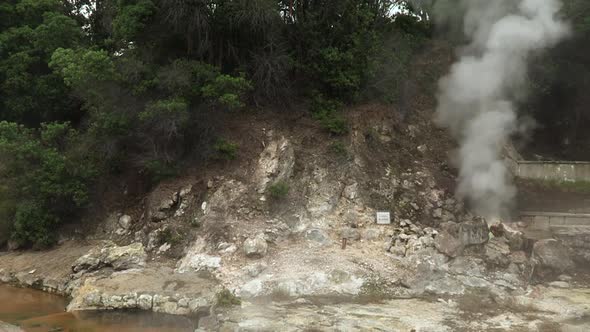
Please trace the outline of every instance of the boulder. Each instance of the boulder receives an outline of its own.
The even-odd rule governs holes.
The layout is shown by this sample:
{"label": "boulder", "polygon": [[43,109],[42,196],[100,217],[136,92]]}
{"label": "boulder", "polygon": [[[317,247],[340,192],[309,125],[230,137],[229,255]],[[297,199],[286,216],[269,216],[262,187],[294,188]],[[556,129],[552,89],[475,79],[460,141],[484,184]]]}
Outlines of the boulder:
{"label": "boulder", "polygon": [[515,229],[505,224],[502,224],[503,235],[507,240],[511,250],[516,251],[523,250],[525,244],[525,240],[524,235],[522,232]]}
{"label": "boulder", "polygon": [[98,270],[104,267],[112,267],[116,270],[124,270],[133,268],[137,268],[145,266],[146,258],[147,257],[143,245],[140,243],[136,243],[126,246],[118,246],[111,242],[107,242],[101,249],[93,248],[90,252],[76,260],[72,267],[73,272]]}
{"label": "boulder", "polygon": [[469,221],[459,224],[458,236],[461,241],[464,245],[473,245],[482,244],[486,243],[489,239],[489,229],[487,223],[484,218],[476,217]]}
{"label": "boulder", "polygon": [[456,257],[460,255],[463,251],[465,247],[458,238],[453,236],[447,232],[443,232],[435,238],[434,244],[436,249],[440,252],[450,257]]}
{"label": "boulder", "polygon": [[442,225],[443,232],[437,236],[435,240],[435,246],[440,252],[452,257],[457,257],[462,253],[465,247],[472,245],[480,245],[486,243],[489,239],[489,228],[484,218],[476,217],[471,220],[461,223],[447,222]]}
{"label": "boulder", "polygon": [[244,251],[247,257],[255,258],[259,258],[264,256],[267,252],[268,246],[263,234],[260,233],[255,236],[249,238],[245,240],[243,245]]}
{"label": "boulder", "polygon": [[486,244],[485,249],[485,257],[487,262],[493,265],[500,266],[504,267],[510,265],[510,248],[507,240],[503,238],[493,238]]}
{"label": "boulder", "polygon": [[331,244],[331,240],[326,232],[320,229],[311,229],[306,231],[305,236],[306,240],[307,240],[318,245],[322,246]]}
{"label": "boulder", "polygon": [[533,247],[532,257],[536,265],[536,269],[540,274],[544,274],[547,272],[561,273],[574,267],[574,263],[570,257],[567,249],[560,241],[553,239],[544,239],[536,242]]}

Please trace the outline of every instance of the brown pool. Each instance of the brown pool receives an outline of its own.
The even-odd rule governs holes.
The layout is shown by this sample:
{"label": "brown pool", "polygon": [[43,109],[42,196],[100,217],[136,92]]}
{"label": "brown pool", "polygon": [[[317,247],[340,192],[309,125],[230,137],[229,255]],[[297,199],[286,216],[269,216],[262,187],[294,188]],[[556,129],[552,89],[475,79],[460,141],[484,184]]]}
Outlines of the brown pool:
{"label": "brown pool", "polygon": [[[72,313],[64,312],[67,304],[67,299],[56,295],[49,294],[39,291],[0,285],[0,321],[14,325],[25,331],[38,332],[57,331],[70,332],[89,332],[100,331],[135,332],[144,331],[151,332],[194,331],[196,324],[190,319],[186,317],[139,311],[81,311]],[[0,323],[0,331],[4,330]]]}

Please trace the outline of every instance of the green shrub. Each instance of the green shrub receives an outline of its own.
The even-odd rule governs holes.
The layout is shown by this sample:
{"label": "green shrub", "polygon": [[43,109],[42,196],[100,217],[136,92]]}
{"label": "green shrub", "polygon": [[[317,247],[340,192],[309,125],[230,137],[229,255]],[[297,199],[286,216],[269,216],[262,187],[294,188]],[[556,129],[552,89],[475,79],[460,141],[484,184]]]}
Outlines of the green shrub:
{"label": "green shrub", "polygon": [[148,176],[151,180],[153,184],[155,184],[161,181],[178,175],[179,171],[177,166],[173,164],[158,159],[154,159],[148,161],[144,163],[144,169]]}
{"label": "green shrub", "polygon": [[214,148],[215,150],[219,159],[232,160],[236,159],[237,155],[237,151],[239,146],[235,143],[229,142],[223,139],[220,139],[215,143]]}
{"label": "green shrub", "polygon": [[206,98],[221,106],[225,107],[231,110],[239,109],[244,107],[243,98],[246,93],[252,90],[252,84],[243,77],[235,77],[223,74],[218,76],[212,81],[202,88],[202,95]]}
{"label": "green shrub", "polygon": [[10,206],[1,213],[8,214],[9,220],[13,220],[11,237],[21,245],[48,246],[54,241],[56,228],[89,202],[89,186],[93,178],[97,175],[92,156],[82,149],[74,149],[70,147],[77,145],[79,139],[77,133],[66,124],[55,123],[43,124],[40,130],[29,129],[14,123],[0,122],[0,159],[2,163],[0,170],[0,178],[4,186],[12,190],[4,190],[0,198],[0,206]]}
{"label": "green shrub", "polygon": [[182,242],[183,236],[176,231],[169,228],[165,228],[158,233],[158,243],[161,245],[167,243],[171,245],[172,246],[174,246]]}
{"label": "green shrub", "polygon": [[346,147],[345,144],[339,141],[330,144],[329,149],[331,152],[339,156],[344,157],[348,156],[348,152]]}
{"label": "green shrub", "polygon": [[342,104],[338,101],[327,99],[319,93],[312,100],[311,108],[312,116],[321,123],[321,125],[331,133],[335,135],[342,135],[348,132],[347,122],[338,111],[342,108]]}
{"label": "green shrub", "polygon": [[33,247],[38,248],[48,247],[56,242],[55,227],[60,224],[60,219],[50,213],[46,208],[33,203],[28,202],[19,204],[14,219],[12,239],[21,245],[33,244]]}
{"label": "green shrub", "polygon": [[269,186],[268,190],[270,195],[273,199],[280,199],[284,198],[288,195],[289,191],[289,186],[286,182],[282,181],[279,181]]}
{"label": "green shrub", "polygon": [[229,307],[235,305],[240,305],[241,303],[241,299],[234,294],[229,290],[228,289],[224,289],[217,293],[216,295],[217,301],[217,305],[223,307]]}

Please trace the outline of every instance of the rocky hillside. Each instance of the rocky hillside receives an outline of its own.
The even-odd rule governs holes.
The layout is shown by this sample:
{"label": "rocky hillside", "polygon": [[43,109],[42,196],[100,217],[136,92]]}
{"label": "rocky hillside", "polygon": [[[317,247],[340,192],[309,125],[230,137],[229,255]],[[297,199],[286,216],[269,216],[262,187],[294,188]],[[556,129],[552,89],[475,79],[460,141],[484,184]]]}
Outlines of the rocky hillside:
{"label": "rocky hillside", "polygon": [[[412,297],[457,297],[482,296],[498,305],[515,307],[515,296],[527,306],[533,306],[530,284],[539,280],[557,280],[553,287],[584,285],[583,274],[576,274],[567,248],[556,240],[544,240],[533,244],[510,225],[496,225],[490,229],[486,221],[472,215],[454,196],[455,170],[449,162],[454,146],[448,134],[433,123],[434,99],[426,94],[412,98],[413,112],[403,118],[393,105],[366,104],[348,109],[344,114],[350,125],[346,136],[332,136],[304,114],[294,113],[247,112],[225,123],[223,137],[236,144],[235,156],[189,167],[181,176],[164,180],[144,194],[131,176],[112,183],[109,192],[84,223],[73,225],[71,234],[63,237],[58,248],[47,252],[4,253],[0,255],[0,279],[4,281],[72,296],[68,310],[136,308],[174,314],[193,314],[200,318],[199,326],[206,330],[235,325],[245,313],[225,312],[223,307],[233,304],[267,302],[271,300],[304,301],[321,298],[346,299],[353,302]],[[376,225],[376,211],[391,211],[391,225]],[[542,325],[547,322],[539,306],[534,320]],[[417,61],[416,72],[433,63]],[[463,314],[469,305],[454,304]],[[585,311],[579,307],[564,320]],[[281,315],[281,308],[275,307],[272,315]],[[268,326],[279,327],[265,316]],[[451,58],[439,57],[441,65]],[[495,326],[491,315],[487,326]]]}

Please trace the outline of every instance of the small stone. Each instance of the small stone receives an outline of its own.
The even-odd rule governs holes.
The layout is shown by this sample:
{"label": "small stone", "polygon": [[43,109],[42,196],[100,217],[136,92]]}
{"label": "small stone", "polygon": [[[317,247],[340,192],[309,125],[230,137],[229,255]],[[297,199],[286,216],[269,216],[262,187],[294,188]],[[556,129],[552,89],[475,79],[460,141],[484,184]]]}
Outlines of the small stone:
{"label": "small stone", "polygon": [[143,294],[138,297],[137,304],[139,308],[139,309],[146,310],[151,310],[152,308],[153,303],[152,301],[153,299],[151,295],[147,294]]}
{"label": "small stone", "polygon": [[326,232],[320,229],[311,229],[306,231],[305,236],[306,240],[310,241],[319,245],[323,246],[331,244],[331,240]]}
{"label": "small stone", "polygon": [[554,281],[550,283],[549,284],[550,287],[559,288],[565,289],[570,288],[570,284],[568,282],[562,281]]}
{"label": "small stone", "polygon": [[512,263],[519,264],[524,264],[528,262],[528,259],[526,253],[523,251],[515,251],[517,252],[512,252],[510,255],[510,260]]}
{"label": "small stone", "polygon": [[268,266],[264,263],[255,263],[257,264],[250,265],[243,268],[243,269],[248,276],[254,278],[261,274],[267,267]]}
{"label": "small stone", "polygon": [[440,208],[438,208],[433,210],[433,217],[438,219],[442,218],[443,214],[443,210]]}
{"label": "small stone", "polygon": [[119,218],[118,223],[121,228],[125,230],[128,230],[131,226],[131,217],[128,215],[124,215]]}
{"label": "small stone", "polygon": [[181,307],[188,307],[189,303],[189,299],[187,298],[181,298],[178,302],[178,306]]}
{"label": "small stone", "polygon": [[559,278],[556,278],[560,281],[568,282],[572,280],[573,279],[572,277],[568,275],[563,274],[557,277]]}
{"label": "small stone", "polygon": [[360,233],[357,228],[346,227],[340,230],[340,236],[341,238],[345,238],[349,240],[352,240],[357,241],[361,239]]}
{"label": "small stone", "polygon": [[255,258],[259,258],[264,256],[268,249],[268,245],[264,237],[264,234],[260,233],[253,237],[249,238],[244,241],[244,252],[247,257]]}
{"label": "small stone", "polygon": [[192,191],[192,185],[188,185],[182,189],[181,190],[178,195],[180,198],[184,198],[189,195]]}
{"label": "small stone", "polygon": [[171,247],[172,246],[168,243],[164,243],[164,244],[160,246],[158,250],[158,254],[161,254],[167,252]]}
{"label": "small stone", "polygon": [[201,309],[202,308],[204,308],[208,306],[208,303],[206,299],[202,298],[197,298],[189,301],[188,306],[189,310],[194,313],[195,313]]}
{"label": "small stone", "polygon": [[402,234],[399,234],[398,238],[402,240],[402,241],[406,241],[410,239],[410,235],[404,233],[400,233]]}
{"label": "small stone", "polygon": [[421,145],[417,147],[417,150],[421,153],[425,153],[427,150],[428,149],[426,145]]}
{"label": "small stone", "polygon": [[369,229],[365,229],[362,234],[362,238],[365,240],[372,241],[377,239],[380,238],[383,233],[381,229],[377,228],[367,228]]}

